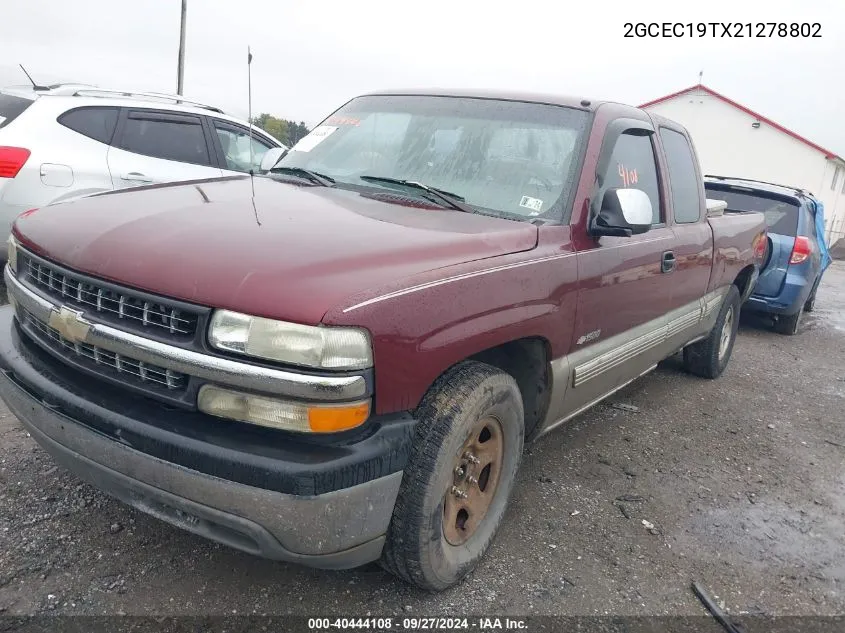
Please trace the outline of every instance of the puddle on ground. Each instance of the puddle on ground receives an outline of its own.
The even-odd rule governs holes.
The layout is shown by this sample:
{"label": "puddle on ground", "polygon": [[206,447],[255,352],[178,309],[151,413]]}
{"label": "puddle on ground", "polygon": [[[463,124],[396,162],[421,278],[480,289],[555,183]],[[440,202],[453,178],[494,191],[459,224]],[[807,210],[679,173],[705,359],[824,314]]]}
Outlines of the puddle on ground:
{"label": "puddle on ground", "polygon": [[735,502],[726,507],[714,509],[695,516],[683,527],[678,537],[679,544],[688,555],[694,553],[703,558],[715,556],[742,564],[756,565],[771,570],[771,560],[779,561],[786,570],[802,569],[818,577],[845,582],[845,532],[842,527],[845,510],[845,473],[833,489],[808,491],[807,502],[794,507],[778,501],[769,502],[761,496],[753,504],[746,500]]}

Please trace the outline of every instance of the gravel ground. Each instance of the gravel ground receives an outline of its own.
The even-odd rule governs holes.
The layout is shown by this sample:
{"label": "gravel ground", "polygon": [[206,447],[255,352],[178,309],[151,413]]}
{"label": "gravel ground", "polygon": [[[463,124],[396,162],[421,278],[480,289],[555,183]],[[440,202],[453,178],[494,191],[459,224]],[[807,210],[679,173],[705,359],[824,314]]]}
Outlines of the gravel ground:
{"label": "gravel ground", "polygon": [[681,372],[678,358],[668,359],[653,373],[527,449],[509,514],[495,543],[482,565],[461,586],[434,596],[404,585],[373,565],[349,572],[324,572],[257,559],[178,530],[114,501],[58,468],[0,404],[0,611],[9,614],[127,614],[150,615],[265,614],[536,614],[693,615],[704,611],[689,589],[691,579],[703,583],[732,614],[845,614],[845,262],[838,262],[827,272],[816,306],[799,335],[789,338],[771,332],[764,320],[744,318],[730,367],[719,381],[697,379]]}

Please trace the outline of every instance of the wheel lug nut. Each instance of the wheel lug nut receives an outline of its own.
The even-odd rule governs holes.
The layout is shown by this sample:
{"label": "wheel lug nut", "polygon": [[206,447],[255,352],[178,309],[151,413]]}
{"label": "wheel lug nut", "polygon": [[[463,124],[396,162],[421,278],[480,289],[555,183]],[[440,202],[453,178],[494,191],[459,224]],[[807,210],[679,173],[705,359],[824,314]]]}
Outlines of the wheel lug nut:
{"label": "wheel lug nut", "polygon": [[468,497],[467,493],[461,490],[456,486],[452,486],[451,491],[454,496],[460,499],[465,499]]}
{"label": "wheel lug nut", "polygon": [[464,466],[460,465],[462,466],[457,466],[454,471],[457,476],[460,477],[464,476],[465,472],[466,472]]}
{"label": "wheel lug nut", "polygon": [[467,481],[471,484],[478,484],[478,479],[471,475],[467,477]]}
{"label": "wheel lug nut", "polygon": [[477,464],[481,461],[471,453],[467,451],[464,455],[464,458],[468,461],[473,464]]}

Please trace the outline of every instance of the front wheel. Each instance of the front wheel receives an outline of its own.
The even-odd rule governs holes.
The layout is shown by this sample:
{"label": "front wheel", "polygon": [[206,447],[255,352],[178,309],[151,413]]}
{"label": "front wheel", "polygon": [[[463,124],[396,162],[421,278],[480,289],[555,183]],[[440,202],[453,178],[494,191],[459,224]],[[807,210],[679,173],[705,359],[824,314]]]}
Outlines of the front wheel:
{"label": "front wheel", "polygon": [[524,438],[523,402],[517,384],[511,376],[487,364],[468,360],[455,366],[436,381],[416,411],[418,426],[389,529],[381,563],[388,571],[421,588],[431,591],[443,590],[457,583],[477,565],[494,538],[505,511],[522,453]]}
{"label": "front wheel", "polygon": [[687,346],[683,350],[684,367],[691,373],[704,377],[714,379],[721,375],[727,365],[731,355],[735,340],[738,326],[740,307],[740,295],[736,286],[732,285],[725,298],[715,324],[713,328],[705,339]]}

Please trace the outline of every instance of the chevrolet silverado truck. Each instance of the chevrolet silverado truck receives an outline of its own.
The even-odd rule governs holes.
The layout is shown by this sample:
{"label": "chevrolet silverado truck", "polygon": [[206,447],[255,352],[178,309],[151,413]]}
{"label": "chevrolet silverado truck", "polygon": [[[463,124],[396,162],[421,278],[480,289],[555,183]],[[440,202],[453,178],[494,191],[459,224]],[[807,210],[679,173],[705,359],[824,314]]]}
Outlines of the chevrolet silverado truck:
{"label": "chevrolet silverado truck", "polygon": [[404,91],[372,94],[350,100],[303,139],[263,177],[249,175],[138,188],[25,211],[14,223],[5,280],[11,305],[0,310],[0,394],[31,436],[61,464],[93,485],[164,521],[256,555],[325,568],[347,568],[378,560],[388,570],[428,591],[454,585],[479,562],[502,520],[526,440],[540,437],[654,368],[660,360],[682,350],[687,371],[710,379],[721,375],[732,353],[741,303],[754,286],[766,247],[765,220],[760,213],[720,214],[724,203],[708,206],[694,148],[683,126],[629,106],[544,95]]}

